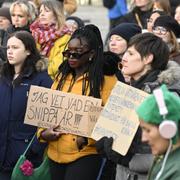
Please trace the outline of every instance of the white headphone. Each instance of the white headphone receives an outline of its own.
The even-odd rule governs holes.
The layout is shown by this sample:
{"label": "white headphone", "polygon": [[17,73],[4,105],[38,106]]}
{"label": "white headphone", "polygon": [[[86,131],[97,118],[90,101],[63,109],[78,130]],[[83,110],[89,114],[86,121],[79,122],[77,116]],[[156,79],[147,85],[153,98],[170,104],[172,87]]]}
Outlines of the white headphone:
{"label": "white headphone", "polygon": [[176,135],[177,131],[177,126],[175,122],[171,120],[167,120],[166,117],[167,113],[168,115],[168,110],[166,106],[164,98],[162,89],[160,88],[155,90],[154,89],[153,93],[155,97],[159,110],[160,115],[162,115],[163,119],[163,120],[159,126],[159,131],[162,137],[167,139],[171,139],[172,138]]}

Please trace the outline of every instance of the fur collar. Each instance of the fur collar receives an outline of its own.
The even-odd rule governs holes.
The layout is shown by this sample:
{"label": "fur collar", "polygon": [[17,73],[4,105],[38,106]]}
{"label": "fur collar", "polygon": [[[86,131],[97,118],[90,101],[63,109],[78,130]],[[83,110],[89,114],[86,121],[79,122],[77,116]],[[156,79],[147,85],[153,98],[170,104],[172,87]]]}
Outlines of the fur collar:
{"label": "fur collar", "polygon": [[36,65],[36,69],[39,73],[40,72],[47,70],[48,66],[48,59],[46,58],[41,58],[41,59],[37,61]]}

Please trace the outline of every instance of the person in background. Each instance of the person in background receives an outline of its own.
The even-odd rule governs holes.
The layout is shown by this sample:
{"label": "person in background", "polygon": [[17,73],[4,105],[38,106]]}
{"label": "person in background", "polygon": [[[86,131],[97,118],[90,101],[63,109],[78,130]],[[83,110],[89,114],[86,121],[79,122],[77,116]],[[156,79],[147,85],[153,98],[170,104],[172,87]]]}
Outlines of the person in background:
{"label": "person in background", "polygon": [[[165,42],[160,38],[151,33],[145,33],[141,34],[138,34],[132,37],[129,42],[127,49],[124,54],[122,58],[122,73],[130,77],[130,85],[138,89],[144,90],[148,93],[152,93],[152,90],[160,85],[160,81],[158,77],[160,73],[165,71],[167,67],[169,58],[169,50]],[[147,179],[147,174],[152,163],[153,158],[151,152],[150,147],[145,143],[141,143],[141,128],[139,128],[134,138],[126,156],[121,155],[112,151],[112,147],[113,139],[105,137],[97,141],[97,145],[100,150],[104,152],[109,159],[118,164],[117,169],[116,180],[126,180],[128,179],[132,180],[136,179],[145,180]],[[180,75],[177,76],[175,81],[171,81],[176,88],[180,81],[179,80]],[[171,70],[172,78],[173,76],[174,71]],[[155,82],[157,82],[155,87]]]}
{"label": "person in background", "polygon": [[5,48],[6,47],[7,41],[11,34],[17,31],[24,30],[30,32],[29,25],[35,20],[36,16],[33,12],[35,12],[31,9],[33,9],[33,7],[28,1],[24,0],[18,0],[14,2],[13,2],[10,7],[10,11],[12,24],[7,30],[3,38],[2,44]]}
{"label": "person in background", "polygon": [[[136,111],[139,117],[140,121],[140,125],[142,129],[142,141],[148,143],[151,148],[152,153],[154,156],[154,162],[149,173],[148,180],[179,180],[180,176],[180,131],[179,133],[180,127],[180,113],[179,109],[180,105],[180,98],[172,93],[173,92],[168,91],[164,84],[160,89],[155,90],[153,94],[147,97],[137,109]],[[160,103],[163,102],[163,104]]]}
{"label": "person in background", "polygon": [[[115,0],[115,5],[111,8],[106,9],[108,10],[109,28],[109,32],[108,33],[111,31],[111,29],[118,25],[119,23],[119,21],[120,17],[126,14],[128,10],[127,8],[127,4],[126,0]],[[105,47],[107,46],[108,36],[109,35],[107,34],[106,38],[104,43]]]}
{"label": "person in background", "polygon": [[178,23],[172,16],[165,15],[163,16],[158,17],[154,23],[153,32],[155,35],[163,39],[164,42],[166,42],[169,48],[170,52],[170,60],[176,61],[176,62],[180,64],[180,49],[179,44],[177,39],[180,35],[180,27]]}
{"label": "person in background", "polygon": [[6,31],[7,29],[11,24],[11,16],[9,10],[10,9],[6,7],[2,7],[1,9],[0,7],[0,29],[2,29]]}
{"label": "person in background", "polygon": [[170,0],[155,0],[153,6],[153,11],[156,10],[164,11],[166,14],[171,15],[171,11]]}
{"label": "person in background", "polygon": [[134,0],[133,3],[134,1],[134,6],[132,10],[130,12],[123,16],[119,19],[119,23],[127,22],[132,23],[138,24],[141,28],[143,30],[147,28],[146,25],[147,24],[146,21],[150,16],[151,13],[153,9],[153,0]]}
{"label": "person in background", "polygon": [[[31,85],[40,86],[50,88],[52,83],[51,79],[47,73],[47,63],[42,59],[40,59],[40,55],[37,50],[35,42],[32,36],[29,32],[25,31],[17,31],[8,39],[7,46],[7,61],[3,65],[0,74],[0,102],[1,106],[0,111],[1,116],[0,117],[0,159],[0,180],[10,180],[12,171],[18,159],[23,153],[27,147],[30,141],[36,132],[37,128],[30,125],[24,124],[24,119],[25,115],[28,96],[27,97]],[[42,161],[42,158],[45,146],[39,143],[36,138],[27,154],[27,159],[30,159],[35,167],[39,166]]]}
{"label": "person in background", "polygon": [[82,19],[76,16],[70,16],[66,18],[66,24],[71,32],[72,34],[76,29],[84,27],[85,25]]}
{"label": "person in background", "polygon": [[[62,64],[60,65],[58,74],[52,86],[52,89],[81,95],[90,96],[102,99],[102,105],[105,104],[117,80],[115,76],[104,76],[103,69],[103,44],[100,32],[98,28],[94,25],[86,25],[85,27],[77,29],[73,34],[67,45],[67,49],[63,52],[64,60]],[[51,162],[50,170],[51,172],[52,180],[57,180],[61,179],[66,180],[97,180],[97,178],[101,176],[100,171],[103,166],[104,162],[101,156],[97,152],[95,145],[95,141],[93,139],[75,135],[67,133],[68,134],[61,134],[61,132],[57,132],[56,128],[42,129],[42,128],[38,130],[38,138],[43,142],[48,142],[47,154]]]}
{"label": "person in background", "polygon": [[[116,75],[118,79],[118,80],[123,81],[121,70],[122,66],[121,63],[122,57],[125,52],[127,49],[130,38],[137,34],[141,33],[141,29],[137,24],[133,23],[122,23],[112,29],[109,34],[108,37],[109,35],[108,47],[110,52],[112,52],[118,55],[119,57],[118,68],[118,72],[117,70]],[[127,84],[129,82],[129,78],[127,77],[128,76],[124,77]]]}
{"label": "person in background", "polygon": [[176,8],[174,18],[176,19],[174,20],[178,20],[177,21],[180,25],[180,3]]}
{"label": "person in background", "polygon": [[159,10],[155,10],[154,12],[153,10],[150,16],[147,20],[147,31],[152,33],[153,32],[153,28],[155,20],[160,16],[165,15],[167,14],[163,11]]}
{"label": "person in background", "polygon": [[174,18],[175,12],[176,7],[180,4],[179,0],[170,0],[171,10],[171,14]]}
{"label": "person in background", "polygon": [[[73,14],[77,9],[77,4],[76,0],[56,0],[63,3],[64,9],[64,13],[66,17],[67,15],[67,17]],[[37,6],[39,8],[41,4],[42,0],[32,0]]]}
{"label": "person in background", "polygon": [[75,0],[63,0],[64,4],[64,10],[65,14],[67,17],[71,15],[75,12],[76,12],[77,8],[77,1]]}
{"label": "person in background", "polygon": [[56,0],[43,0],[40,6],[40,10],[39,15],[36,21],[35,21],[31,24],[30,29],[34,38],[36,42],[41,55],[47,57],[48,59],[48,74],[52,77],[50,78],[54,79],[57,73],[59,65],[63,62],[63,57],[62,52],[64,51],[66,44],[68,41],[70,37],[71,32],[70,31],[65,23],[65,17],[63,11],[63,3]]}
{"label": "person in background", "polygon": [[109,25],[109,30],[110,32],[112,28],[119,24],[119,18],[127,13],[127,4],[126,0],[117,0],[114,6],[110,9],[108,9]]}
{"label": "person in background", "polygon": [[0,9],[0,67],[2,63],[6,60],[5,55],[5,49],[2,47],[4,35],[9,27],[10,27],[11,23],[11,18],[9,10],[9,8],[3,7],[1,8]]}

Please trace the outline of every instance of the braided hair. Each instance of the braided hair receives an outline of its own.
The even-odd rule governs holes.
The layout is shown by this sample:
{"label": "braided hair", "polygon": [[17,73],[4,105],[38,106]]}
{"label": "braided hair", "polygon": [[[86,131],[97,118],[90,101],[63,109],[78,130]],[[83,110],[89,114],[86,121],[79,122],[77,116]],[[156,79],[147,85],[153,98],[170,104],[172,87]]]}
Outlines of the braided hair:
{"label": "braided hair", "polygon": [[[88,65],[88,69],[86,73],[88,74],[87,78],[84,79],[88,81],[86,84],[88,84],[90,88],[90,91],[89,96],[94,96],[92,97],[100,98],[100,91],[103,84],[104,77],[103,74],[103,43],[99,29],[94,25],[87,25],[83,27],[76,30],[72,35],[69,41],[69,42],[73,39],[79,39],[80,43],[83,40],[85,40],[91,50],[94,50],[94,55],[93,59]],[[74,76],[74,69],[69,66],[67,59],[60,65],[58,76],[55,78],[58,79],[60,78],[58,88],[59,89],[61,90],[64,84],[67,77],[70,73]],[[85,94],[84,94],[82,91],[82,95],[87,95]]]}

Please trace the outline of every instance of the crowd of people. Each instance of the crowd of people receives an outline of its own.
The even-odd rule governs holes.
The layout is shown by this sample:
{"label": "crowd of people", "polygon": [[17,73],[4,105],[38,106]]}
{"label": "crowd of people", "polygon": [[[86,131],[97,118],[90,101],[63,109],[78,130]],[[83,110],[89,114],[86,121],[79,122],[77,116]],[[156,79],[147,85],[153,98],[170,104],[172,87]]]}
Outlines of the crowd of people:
{"label": "crowd of people", "polygon": [[[179,162],[180,156],[180,67],[180,2],[168,0],[132,0],[130,8],[125,0],[117,0],[114,6],[107,11],[110,22],[110,26],[105,43],[103,43],[100,30],[97,25],[93,24],[86,25],[81,18],[73,15],[78,6],[76,0],[14,0],[9,8],[5,7],[0,7],[0,131],[0,180],[10,180],[14,168],[19,158],[23,154],[32,138],[37,135],[27,153],[27,157],[36,168],[42,163],[44,156],[48,156],[51,180],[171,180],[180,179],[180,166]],[[35,127],[24,123],[29,90],[31,85],[39,86],[79,95],[90,96],[101,99],[104,107],[117,80],[121,82],[150,94],[136,110],[140,123],[127,154],[124,156],[112,150],[113,138],[104,136],[98,142],[90,138],[58,131],[59,125],[49,128]]]}

